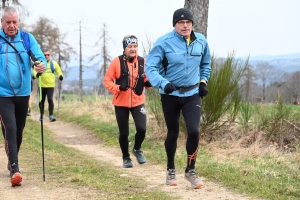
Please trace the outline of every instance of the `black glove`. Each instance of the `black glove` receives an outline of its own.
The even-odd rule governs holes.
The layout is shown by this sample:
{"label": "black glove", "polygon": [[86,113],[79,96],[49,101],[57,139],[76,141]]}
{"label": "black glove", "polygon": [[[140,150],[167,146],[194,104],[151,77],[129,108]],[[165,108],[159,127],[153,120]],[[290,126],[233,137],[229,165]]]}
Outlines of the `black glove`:
{"label": "black glove", "polygon": [[208,90],[205,83],[201,82],[199,85],[199,95],[201,98],[207,95],[208,94]]}
{"label": "black glove", "polygon": [[62,81],[63,80],[63,76],[61,76],[63,75],[59,76],[59,80]]}
{"label": "black glove", "polygon": [[151,83],[148,81],[147,80],[144,84],[144,86],[148,87],[152,87]]}
{"label": "black glove", "polygon": [[121,91],[125,91],[129,88],[125,87],[124,88],[124,84],[123,87],[121,84],[119,87],[120,92]]}
{"label": "black glove", "polygon": [[36,76],[37,78],[43,74],[41,73],[37,73]]}
{"label": "black glove", "polygon": [[175,86],[173,84],[169,83],[165,86],[164,91],[166,94],[169,94],[176,90]]}

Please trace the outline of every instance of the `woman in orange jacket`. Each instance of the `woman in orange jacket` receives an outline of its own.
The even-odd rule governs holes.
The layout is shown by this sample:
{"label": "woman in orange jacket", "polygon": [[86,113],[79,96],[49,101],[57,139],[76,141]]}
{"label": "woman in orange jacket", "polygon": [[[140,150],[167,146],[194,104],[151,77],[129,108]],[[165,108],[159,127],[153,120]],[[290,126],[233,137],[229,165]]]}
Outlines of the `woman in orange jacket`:
{"label": "woman in orange jacket", "polygon": [[144,140],[146,132],[146,116],[144,87],[151,87],[151,85],[144,73],[144,66],[145,60],[137,55],[138,51],[138,40],[136,36],[132,35],[129,35],[124,37],[122,42],[124,51],[122,55],[113,59],[104,77],[103,84],[114,96],[112,102],[114,104],[117,123],[119,130],[119,142],[122,153],[123,163],[123,168],[130,168],[133,166],[128,149],[129,145],[128,137],[129,135],[129,111],[134,119],[136,129],[135,142],[132,152],[132,154],[136,157],[139,164],[143,164],[147,161],[141,149],[141,146]]}

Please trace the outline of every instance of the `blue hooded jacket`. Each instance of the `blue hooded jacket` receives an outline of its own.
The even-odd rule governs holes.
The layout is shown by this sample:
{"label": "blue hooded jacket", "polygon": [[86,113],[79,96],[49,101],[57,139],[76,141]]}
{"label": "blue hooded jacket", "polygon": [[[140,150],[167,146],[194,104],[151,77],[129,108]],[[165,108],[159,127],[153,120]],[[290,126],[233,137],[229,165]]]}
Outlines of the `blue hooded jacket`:
{"label": "blue hooded jacket", "polygon": [[[1,36],[8,40],[18,50],[17,54],[14,49],[1,38],[0,39],[0,97],[25,96],[29,96],[31,92],[31,64],[30,57],[25,49],[25,45],[22,39],[19,31],[13,38],[6,35],[2,29],[0,32]],[[42,51],[39,46],[36,40],[32,34],[28,33],[30,42],[30,49],[37,59],[43,62],[46,67],[47,63]],[[23,64],[19,56],[19,55],[22,56]]]}
{"label": "blue hooded jacket", "polygon": [[[191,40],[189,45],[187,44],[187,40],[182,36],[177,33],[175,29],[173,31],[159,38],[154,45],[147,57],[145,68],[145,72],[152,86],[158,88],[160,93],[165,95],[164,88],[168,83],[172,83],[175,87],[187,87],[195,85],[200,82],[200,80],[208,81],[210,77],[211,67],[211,59],[209,47],[205,38],[202,34],[193,32],[191,34]],[[199,88],[195,86],[195,88],[182,94],[177,90],[168,95],[181,96],[179,97],[191,96],[199,92]],[[165,69],[162,64],[164,57],[168,60],[168,65]]]}

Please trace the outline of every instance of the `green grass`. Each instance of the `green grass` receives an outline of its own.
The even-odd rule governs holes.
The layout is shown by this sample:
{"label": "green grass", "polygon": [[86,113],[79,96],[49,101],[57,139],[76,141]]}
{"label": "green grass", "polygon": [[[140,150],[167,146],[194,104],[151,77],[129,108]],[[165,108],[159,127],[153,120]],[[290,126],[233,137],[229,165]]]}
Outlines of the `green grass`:
{"label": "green grass", "polygon": [[[205,176],[209,180],[214,181],[230,188],[235,192],[242,193],[246,193],[252,197],[256,197],[275,200],[280,200],[284,199],[291,200],[300,198],[300,170],[299,147],[296,152],[290,153],[283,153],[279,151],[277,155],[272,155],[256,157],[235,155],[221,160],[217,160],[215,155],[209,151],[206,145],[201,145],[197,158],[196,169],[201,176]],[[109,145],[118,146],[118,130],[116,122],[107,122],[102,118],[93,114],[75,114],[76,108],[89,107],[84,103],[78,105],[75,103],[69,107],[65,104],[65,108],[61,110],[61,118],[67,121],[76,123],[92,132]],[[152,135],[152,127],[148,127],[146,140],[143,144],[143,150],[151,163],[159,164],[166,167],[166,157],[163,143],[163,139],[159,140]],[[175,164],[178,170],[184,169],[186,164],[186,157],[184,141],[179,141],[179,145],[176,154]],[[131,123],[129,140],[133,141],[135,132],[133,124]],[[108,117],[115,114],[107,110],[103,116]],[[97,109],[95,106],[91,109]]]}
{"label": "green grass", "polygon": [[[120,171],[114,170],[112,165],[95,159],[75,149],[67,147],[52,140],[51,133],[45,129],[44,131],[45,157],[45,170],[47,185],[47,187],[66,187],[76,188],[79,186],[84,186],[96,190],[98,195],[101,193],[102,198],[109,199],[162,199],[173,199],[157,189],[153,189],[149,190],[143,180],[139,180],[131,177],[124,177],[120,178]],[[24,138],[19,155],[19,159],[20,167],[30,180],[30,177],[40,177],[42,180],[42,162],[40,124],[27,119],[26,127],[24,131]],[[96,195],[90,198],[98,199]],[[4,142],[2,137],[0,142]]]}
{"label": "green grass", "polygon": [[300,169],[299,165],[292,165],[292,163],[282,163],[275,157],[248,158],[240,159],[237,158],[229,159],[224,162],[216,162],[205,155],[199,159],[203,169],[202,173],[210,179],[217,181],[222,181],[225,185],[236,189],[240,192],[244,192],[260,197],[270,199],[299,199],[300,195],[300,184],[299,180],[300,176]]}

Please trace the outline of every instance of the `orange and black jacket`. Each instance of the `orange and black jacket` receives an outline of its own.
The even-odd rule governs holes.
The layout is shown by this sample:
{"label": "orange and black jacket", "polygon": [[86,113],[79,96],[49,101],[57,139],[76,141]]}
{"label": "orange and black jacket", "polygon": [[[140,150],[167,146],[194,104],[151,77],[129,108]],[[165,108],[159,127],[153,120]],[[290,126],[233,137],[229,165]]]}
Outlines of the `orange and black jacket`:
{"label": "orange and black jacket", "polygon": [[[127,61],[127,64],[130,76],[130,87],[125,91],[121,91],[119,90],[119,86],[115,82],[116,79],[120,78],[121,70],[119,57],[114,58],[111,63],[104,77],[103,83],[107,90],[111,92],[114,96],[112,102],[115,106],[127,107],[129,108],[138,106],[145,103],[145,97],[144,92],[139,96],[134,93],[133,88],[136,82],[136,81],[138,74],[138,62],[137,55],[132,62]],[[148,80],[144,73],[144,83],[148,81]]]}

